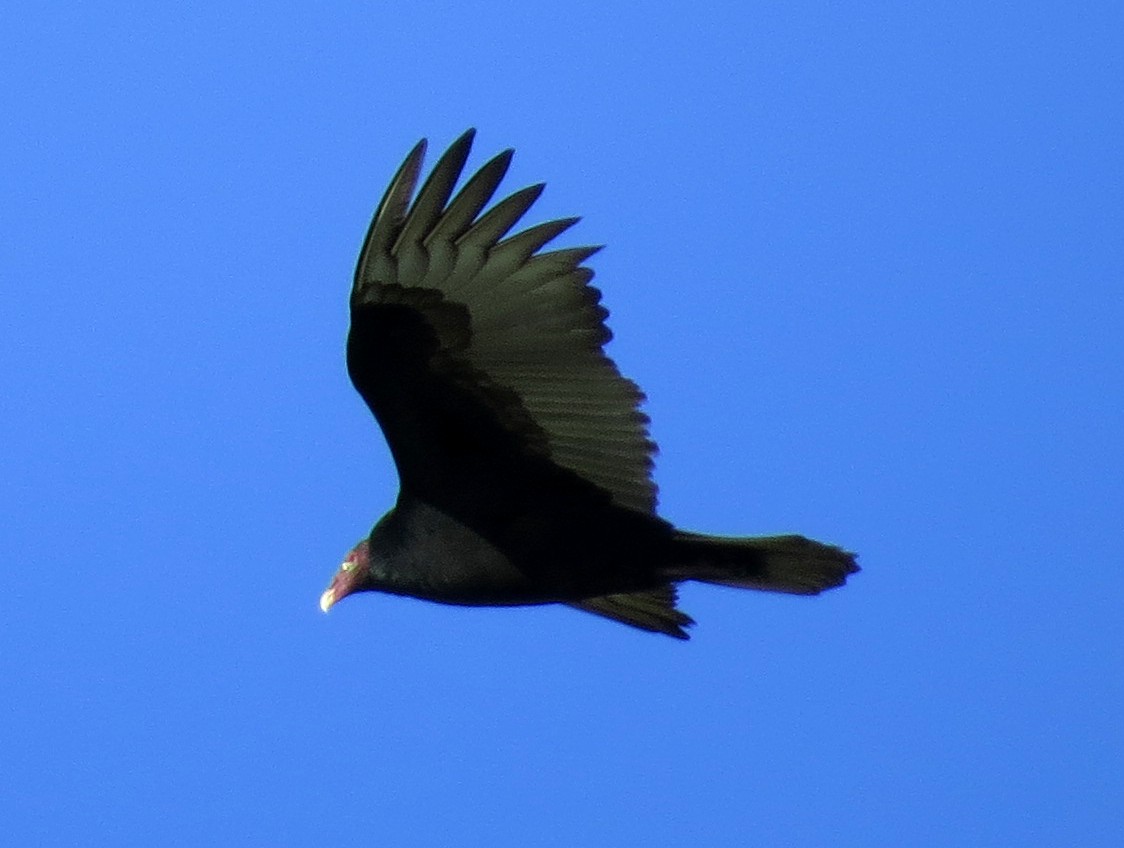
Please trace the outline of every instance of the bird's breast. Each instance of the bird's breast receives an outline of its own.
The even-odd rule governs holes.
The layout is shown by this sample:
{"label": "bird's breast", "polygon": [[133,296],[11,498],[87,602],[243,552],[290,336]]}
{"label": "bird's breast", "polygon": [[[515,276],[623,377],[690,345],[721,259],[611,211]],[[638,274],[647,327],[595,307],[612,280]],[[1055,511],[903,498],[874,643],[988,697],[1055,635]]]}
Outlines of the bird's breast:
{"label": "bird's breast", "polygon": [[414,501],[400,504],[375,528],[370,540],[372,557],[377,563],[376,581],[380,590],[446,603],[469,605],[506,605],[544,603],[557,599],[542,596],[527,576],[517,568],[508,557],[485,538],[447,514],[423,502]]}

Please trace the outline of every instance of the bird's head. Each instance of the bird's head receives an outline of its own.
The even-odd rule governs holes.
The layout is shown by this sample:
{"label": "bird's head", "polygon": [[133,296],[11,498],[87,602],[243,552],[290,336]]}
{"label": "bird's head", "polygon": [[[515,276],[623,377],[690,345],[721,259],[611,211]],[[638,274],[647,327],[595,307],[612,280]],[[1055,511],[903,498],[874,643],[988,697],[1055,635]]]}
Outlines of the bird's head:
{"label": "bird's head", "polygon": [[369,549],[367,540],[363,540],[349,552],[329,585],[320,597],[320,608],[326,613],[337,602],[348,595],[363,588],[369,578]]}

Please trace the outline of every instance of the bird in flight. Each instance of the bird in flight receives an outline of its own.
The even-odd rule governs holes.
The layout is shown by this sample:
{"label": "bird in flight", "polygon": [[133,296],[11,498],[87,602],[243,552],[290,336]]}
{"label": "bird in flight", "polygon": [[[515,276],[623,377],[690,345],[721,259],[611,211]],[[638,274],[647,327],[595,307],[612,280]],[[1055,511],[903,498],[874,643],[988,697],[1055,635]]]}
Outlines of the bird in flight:
{"label": "bird in flight", "polygon": [[350,593],[373,590],[460,605],[492,606],[561,603],[648,631],[685,639],[692,619],[677,608],[677,585],[684,580],[808,596],[840,585],[858,569],[853,553],[799,536],[719,537],[681,531],[657,514],[649,420],[638,408],[645,396],[602,351],[611,336],[592,270],[583,265],[599,247],[574,247],[544,251],[544,246],[579,221],[576,217],[550,221],[509,234],[541,194],[543,184],[528,186],[488,207],[513,157],[510,148],[486,162],[453,196],[475,136],[471,129],[449,146],[415,195],[427,142],[422,139],[404,159],[378,206],[359,256],[351,294],[346,358],[349,375],[385,434],[401,482],[397,503],[348,554],[319,603],[324,612]]}

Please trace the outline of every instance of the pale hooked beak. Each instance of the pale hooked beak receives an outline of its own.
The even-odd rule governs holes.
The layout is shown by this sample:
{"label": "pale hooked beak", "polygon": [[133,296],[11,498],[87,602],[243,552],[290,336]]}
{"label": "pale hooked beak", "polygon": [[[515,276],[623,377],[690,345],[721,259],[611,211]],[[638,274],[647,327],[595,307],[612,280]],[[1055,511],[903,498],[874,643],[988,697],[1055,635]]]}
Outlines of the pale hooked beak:
{"label": "pale hooked beak", "polygon": [[359,571],[351,560],[345,560],[320,598],[319,604],[322,611],[326,613],[339,601],[356,590],[359,582]]}
{"label": "pale hooked beak", "polygon": [[366,568],[367,546],[365,542],[356,546],[346,557],[333,577],[328,587],[320,597],[319,605],[321,610],[326,613],[340,600],[357,591],[361,591],[367,572]]}

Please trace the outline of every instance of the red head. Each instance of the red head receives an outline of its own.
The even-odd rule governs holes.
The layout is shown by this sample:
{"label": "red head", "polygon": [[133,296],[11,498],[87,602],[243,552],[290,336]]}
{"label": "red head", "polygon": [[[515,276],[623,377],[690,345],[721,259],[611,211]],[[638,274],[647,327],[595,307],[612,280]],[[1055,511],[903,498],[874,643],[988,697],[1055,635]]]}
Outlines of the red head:
{"label": "red head", "polygon": [[355,546],[348,554],[326,590],[320,598],[320,607],[325,613],[337,602],[344,597],[362,588],[368,576],[369,555],[368,543],[365,539]]}

